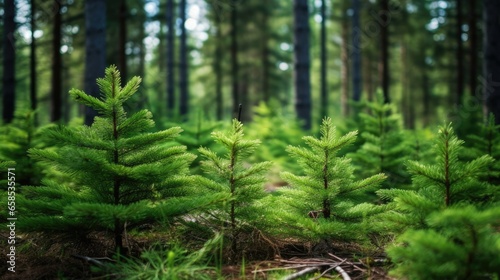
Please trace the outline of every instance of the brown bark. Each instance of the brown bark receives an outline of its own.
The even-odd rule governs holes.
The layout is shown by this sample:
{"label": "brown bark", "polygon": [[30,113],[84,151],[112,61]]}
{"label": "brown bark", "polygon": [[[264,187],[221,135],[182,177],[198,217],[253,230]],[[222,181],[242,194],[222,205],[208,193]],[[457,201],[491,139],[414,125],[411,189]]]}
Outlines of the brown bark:
{"label": "brown bark", "polygon": [[342,39],[341,48],[341,112],[344,117],[349,116],[349,107],[348,103],[349,97],[349,67],[348,44],[348,35],[349,27],[347,13],[346,9],[342,9],[341,26],[341,35]]}
{"label": "brown bark", "polygon": [[62,26],[61,5],[58,0],[55,0],[53,4],[54,6],[53,26],[52,51],[52,62],[51,97],[51,116],[50,120],[53,122],[57,122],[61,120],[62,116],[62,90],[61,86],[62,76],[62,59],[60,51],[61,47],[61,30]]}
{"label": "brown bark", "polygon": [[470,66],[469,71],[469,82],[470,92],[471,96],[480,96],[481,94],[480,92],[476,92],[477,90],[478,68],[478,53],[477,30],[476,1],[474,0],[469,0],[468,15],[469,35],[468,33],[469,44],[470,42],[469,51]]}
{"label": "brown bark", "polygon": [[238,52],[238,48],[237,25],[238,21],[237,19],[238,15],[237,4],[237,0],[233,0],[233,6],[231,12],[231,59],[232,81],[232,87],[233,109],[233,114],[237,115],[236,114],[238,110],[240,102],[239,83],[238,78],[239,80],[239,71]]}
{"label": "brown bark", "polygon": [[380,0],[381,6],[380,5],[381,10],[379,14],[380,20],[379,22],[380,26],[381,54],[379,67],[381,84],[385,104],[390,102],[389,87],[390,80],[389,73],[389,19],[388,15],[389,11],[389,0]]}
{"label": "brown bark", "polygon": [[456,0],[456,13],[457,11],[456,20],[457,20],[456,27],[456,43],[457,47],[456,54],[457,67],[456,72],[457,76],[456,77],[456,91],[454,103],[453,105],[459,106],[462,100],[464,88],[464,67],[463,63],[464,57],[462,34],[463,17],[462,16],[462,0]]}
{"label": "brown bark", "polygon": [[36,5],[35,0],[30,0],[31,6],[30,12],[31,18],[31,33],[30,56],[30,95],[31,109],[36,111],[37,107],[37,94],[36,71],[36,40],[34,34],[36,30],[36,21],[35,17]]}

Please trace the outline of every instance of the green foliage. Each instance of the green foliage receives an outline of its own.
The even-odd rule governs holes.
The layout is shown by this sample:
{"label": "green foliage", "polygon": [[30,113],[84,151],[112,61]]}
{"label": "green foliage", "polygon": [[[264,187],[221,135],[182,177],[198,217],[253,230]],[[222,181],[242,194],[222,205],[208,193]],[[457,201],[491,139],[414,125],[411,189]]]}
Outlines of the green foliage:
{"label": "green foliage", "polygon": [[373,206],[367,203],[361,203],[364,193],[368,190],[378,187],[385,178],[385,174],[378,174],[362,180],[355,180],[353,173],[354,169],[349,158],[337,156],[339,150],[354,142],[357,132],[351,132],[341,137],[337,136],[336,130],[331,119],[325,118],[320,129],[321,135],[320,139],[310,136],[306,136],[302,138],[309,148],[290,146],[286,149],[292,157],[295,158],[305,174],[301,176],[286,172],[281,173],[282,178],[290,184],[290,188],[284,188],[277,199],[281,201],[280,207],[273,207],[282,225],[278,231],[283,230],[285,234],[291,234],[300,237],[318,238],[355,239],[362,235],[363,218],[375,210]]}
{"label": "green foliage", "polygon": [[211,136],[211,132],[221,127],[221,122],[213,122],[208,120],[204,120],[200,112],[196,121],[191,121],[183,123],[184,132],[175,140],[179,143],[187,147],[187,151],[196,155],[198,155],[191,165],[191,171],[195,174],[201,174],[202,172],[200,169],[200,162],[202,158],[198,150],[201,147],[205,147],[215,149],[214,141]]}
{"label": "green foliage", "polygon": [[301,169],[294,163],[290,161],[285,149],[289,145],[299,145],[304,134],[298,122],[291,118],[284,117],[279,109],[272,109],[280,105],[269,106],[262,102],[254,109],[256,114],[253,120],[249,125],[249,137],[252,139],[260,139],[263,143],[252,157],[256,162],[265,161],[273,161],[278,171],[287,170],[292,170],[299,173]]}
{"label": "green foliage", "polygon": [[[8,175],[9,168],[15,168],[17,164],[13,161],[4,161],[0,159],[0,183],[2,187],[0,193],[0,197],[3,201],[7,201],[8,180],[9,174]],[[8,214],[7,211],[3,211],[3,212],[0,216],[2,218],[6,219]],[[15,174],[15,169],[14,172]]]}
{"label": "green foliage", "polygon": [[50,125],[43,128],[37,128],[35,124],[35,112],[29,111],[19,112],[18,110],[12,123],[0,127],[0,141],[2,144],[0,147],[0,158],[6,160],[16,161],[17,184],[23,186],[40,184],[41,177],[42,177],[40,165],[31,160],[28,155],[28,150],[31,148],[46,148],[48,144],[43,141],[40,136],[44,128],[50,127]]}
{"label": "green foliage", "polygon": [[[124,103],[138,90],[140,77],[134,77],[125,86],[121,87],[120,75],[116,67],[112,66],[105,70],[105,77],[97,80],[102,95],[99,99],[76,89],[70,90],[70,95],[76,100],[97,110],[100,114],[91,126],[61,127],[45,131],[46,136],[59,143],[59,147],[54,150],[31,149],[30,153],[32,157],[48,164],[62,173],[71,174],[72,184],[58,186],[47,182],[45,186],[30,189],[24,207],[32,212],[35,217],[25,220],[23,230],[58,229],[65,232],[68,228],[101,229],[114,229],[116,248],[122,248],[122,235],[126,226],[130,228],[139,224],[163,215],[167,217],[182,214],[209,201],[202,196],[190,199],[184,198],[196,193],[194,181],[188,174],[188,166],[195,156],[185,152],[186,147],[166,144],[178,136],[182,129],[178,127],[156,132],[146,132],[154,126],[151,113],[147,110],[141,110],[128,117],[123,107]],[[39,208],[38,212],[32,210],[35,205]]]}
{"label": "green foliage", "polygon": [[199,151],[205,159],[201,163],[202,168],[206,173],[207,178],[200,178],[204,186],[211,192],[228,195],[228,199],[218,206],[209,216],[215,218],[211,225],[216,229],[221,230],[228,233],[231,241],[231,253],[234,257],[238,250],[239,235],[243,232],[247,232],[253,228],[258,223],[260,219],[265,218],[262,211],[257,203],[258,200],[266,195],[263,188],[263,184],[265,181],[265,174],[271,165],[271,162],[262,162],[250,165],[246,160],[257,148],[260,143],[260,140],[244,140],[243,127],[242,123],[234,119],[231,130],[226,132],[213,132],[212,135],[215,141],[224,147],[225,152],[222,157],[209,149],[200,147]]}
{"label": "green foliage", "polygon": [[359,116],[362,123],[361,136],[363,144],[360,149],[350,155],[355,163],[357,172],[361,177],[365,177],[375,173],[383,173],[389,177],[381,186],[389,188],[409,183],[409,177],[403,167],[403,163],[411,152],[409,144],[407,140],[408,136],[404,132],[402,126],[402,118],[400,114],[396,113],[393,104],[385,103],[382,94],[379,92],[375,101],[368,101],[363,104],[367,112],[360,112]]}
{"label": "green foliage", "polygon": [[463,141],[458,139],[453,130],[452,126],[449,124],[441,127],[433,150],[436,157],[436,164],[423,164],[417,161],[407,161],[408,172],[412,175],[412,188],[408,190],[396,189],[380,190],[376,193],[384,199],[391,200],[390,205],[394,210],[386,215],[388,221],[392,221],[404,228],[408,226],[419,228],[426,227],[426,219],[432,213],[462,202],[472,202],[480,200],[489,195],[487,185],[479,179],[488,171],[488,166],[492,164],[493,160],[490,156],[484,155],[468,162],[463,162],[459,158],[463,148]]}
{"label": "green foliage", "polygon": [[491,185],[493,195],[495,196],[490,199],[494,201],[499,201],[500,197],[500,189],[497,187],[500,183],[500,151],[499,147],[500,139],[500,125],[495,125],[495,118],[493,114],[490,114],[486,122],[480,124],[480,130],[478,134],[472,134],[468,135],[469,148],[465,150],[465,158],[474,158],[485,154],[490,156],[495,159],[495,162],[489,165],[488,171],[485,178]]}
{"label": "green foliage", "polygon": [[430,228],[419,230],[409,230],[397,239],[399,246],[393,246],[387,250],[389,255],[397,267],[390,273],[399,278],[412,279],[491,279],[500,275],[500,234],[497,229],[499,225],[500,207],[480,211],[471,206],[456,205],[458,207],[451,207],[439,213],[432,214],[427,220]]}
{"label": "green foliage", "polygon": [[209,254],[213,252],[222,237],[219,235],[212,239],[208,240],[200,250],[190,253],[185,249],[179,245],[175,245],[167,250],[150,249],[142,253],[141,259],[129,259],[116,265],[111,265],[107,267],[112,271],[111,276],[119,276],[120,279],[137,280],[143,279],[145,280],[154,279],[158,280],[167,279],[171,280],[194,279],[212,279],[214,269],[208,265]]}

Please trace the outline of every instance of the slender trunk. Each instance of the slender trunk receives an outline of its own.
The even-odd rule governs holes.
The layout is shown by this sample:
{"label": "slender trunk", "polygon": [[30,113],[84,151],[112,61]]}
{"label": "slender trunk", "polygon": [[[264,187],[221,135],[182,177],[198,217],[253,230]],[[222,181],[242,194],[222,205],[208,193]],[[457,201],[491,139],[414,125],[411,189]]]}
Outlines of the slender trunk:
{"label": "slender trunk", "polygon": [[216,34],[214,66],[215,77],[216,81],[215,82],[216,104],[216,112],[217,120],[223,120],[223,110],[224,106],[223,102],[222,81],[223,80],[222,65],[221,67],[222,61],[223,52],[221,40],[222,41],[221,21],[219,15],[216,15]]}
{"label": "slender trunk", "polygon": [[[323,167],[323,186],[326,191],[328,188],[328,165],[329,155],[328,150],[325,150],[324,153],[325,159],[325,163]],[[331,216],[331,210],[330,203],[329,199],[325,198],[323,201],[323,207],[322,212],[325,219],[329,219]],[[325,136],[328,137],[328,136],[329,135]]]}
{"label": "slender trunk", "polygon": [[118,68],[120,72],[122,81],[127,81],[128,74],[127,71],[127,58],[126,54],[127,32],[127,16],[128,10],[126,0],[120,0],[119,12],[118,16],[119,26],[119,37],[118,41],[119,45],[118,56]]}
{"label": "slender trunk", "polygon": [[[36,30],[36,17],[35,19],[36,4],[35,0],[30,0],[31,6],[30,12],[31,18],[31,33],[30,56],[30,94],[31,110],[37,110],[37,98],[36,63],[36,40],[34,34]],[[36,124],[36,114],[34,119]]]}
{"label": "slender trunk", "polygon": [[[85,0],[85,34],[86,38],[85,43],[85,74],[84,89],[86,93],[94,97],[99,97],[100,91],[96,83],[97,78],[104,76],[106,64],[106,0]],[[91,125],[97,113],[94,109],[87,106],[85,108],[85,125]]]}
{"label": "slender trunk", "polygon": [[239,87],[238,81],[239,77],[238,49],[237,32],[237,19],[238,15],[237,4],[237,0],[233,0],[233,6],[231,12],[231,58],[232,80],[232,87],[233,109],[233,113],[236,114],[240,103],[240,98],[238,89]]}
{"label": "slender trunk", "polygon": [[[143,40],[145,37],[144,23],[146,22],[146,17],[143,11],[140,11],[140,18],[139,39],[138,43],[139,47],[139,63],[138,76],[143,77],[145,77],[145,59],[146,53],[145,46]],[[142,94],[139,100],[139,108],[144,108],[149,105],[148,94]]]}
{"label": "slender trunk", "polygon": [[352,74],[353,80],[352,84],[353,90],[353,101],[360,101],[362,92],[362,81],[361,46],[361,40],[362,34],[361,30],[360,17],[361,4],[360,0],[352,0],[352,9],[353,13],[352,18],[352,43],[353,47],[352,56]]}
{"label": "slender trunk", "polygon": [[302,127],[308,131],[311,127],[311,104],[310,71],[310,56],[309,35],[310,31],[309,24],[309,17],[308,0],[293,0],[294,18],[294,72],[295,94],[295,109],[299,120],[302,121]]}
{"label": "slender trunk", "polygon": [[269,20],[269,12],[267,6],[263,12],[262,27],[261,26],[262,35],[261,57],[262,75],[262,87],[261,85],[262,98],[266,103],[270,100],[269,84],[269,69],[270,65],[269,56],[269,49],[268,45],[269,41],[269,28],[268,24]]}
{"label": "slender trunk", "polygon": [[167,68],[167,106],[168,110],[167,114],[172,117],[174,114],[175,103],[174,82],[174,32],[175,34],[174,25],[174,18],[173,8],[174,10],[173,0],[167,0],[166,23],[167,21]]}
{"label": "slender trunk", "polygon": [[470,43],[469,50],[470,65],[469,66],[469,77],[470,95],[473,96],[480,97],[482,93],[477,91],[478,67],[477,58],[478,54],[477,29],[476,21],[477,23],[476,10],[476,0],[469,0],[468,15],[468,19],[469,31],[468,38]]}
{"label": "slender trunk", "polygon": [[408,49],[407,42],[405,37],[403,37],[401,47],[402,74],[402,86],[403,102],[402,106],[403,110],[405,128],[410,129],[414,129],[415,125],[415,105],[412,99],[412,92],[410,84],[412,79],[409,79],[410,75],[410,66],[408,62]]}
{"label": "slender trunk", "polygon": [[[113,137],[115,145],[113,152],[113,164],[120,164],[119,153],[117,145],[119,139],[118,130],[118,112],[115,110],[113,110],[112,115]],[[123,242],[122,238],[123,232],[123,226],[121,221],[119,218],[115,218],[114,232],[115,240],[115,247],[117,252],[119,253],[123,252]],[[114,201],[114,205],[120,205],[121,201],[120,200],[120,188],[121,186],[120,179],[116,177],[114,180],[113,191]],[[117,93],[113,90],[117,87],[113,83],[112,87],[113,91],[112,93],[112,97],[115,98]],[[114,78],[112,82],[114,83]]]}
{"label": "slender trunk", "polygon": [[[237,232],[236,225],[235,202],[234,198],[236,194],[236,187],[235,182],[236,180],[234,176],[234,168],[235,168],[237,152],[236,147],[236,143],[233,143],[233,146],[231,147],[230,162],[229,169],[231,173],[230,177],[230,181],[231,203],[230,207],[231,237],[232,237],[231,244],[231,253],[232,257],[235,257],[237,253]],[[230,261],[234,262],[235,258]]]}
{"label": "slender trunk", "polygon": [[188,83],[188,74],[187,51],[187,38],[185,25],[186,19],[186,0],[181,0],[179,9],[180,13],[181,23],[180,51],[180,74],[179,85],[180,89],[179,112],[182,118],[185,120],[187,119],[188,111],[189,98]]}
{"label": "slender trunk", "polygon": [[328,105],[327,82],[327,64],[326,41],[326,1],[322,0],[321,3],[321,49],[321,100],[321,118],[328,116]]}
{"label": "slender trunk", "polygon": [[487,113],[492,112],[495,117],[495,124],[500,124],[500,43],[500,21],[498,20],[500,17],[500,1],[496,0],[483,0],[484,7],[485,39],[484,61],[485,69],[484,77],[485,83],[483,90],[484,90],[484,97]]}
{"label": "slender trunk", "polygon": [[380,79],[384,98],[384,103],[390,103],[389,86],[389,20],[388,16],[389,10],[389,0],[381,0],[381,10],[379,14],[380,18],[380,25],[381,47],[381,54],[380,69],[379,69],[381,77]]}
{"label": "slender trunk", "polygon": [[427,70],[425,66],[422,72],[423,77],[422,78],[422,82],[423,104],[423,125],[427,127],[430,123],[431,117],[431,105],[432,101],[431,98],[432,98],[431,94],[429,78],[426,73]]}
{"label": "slender trunk", "polygon": [[51,121],[56,122],[60,121],[62,117],[62,91],[61,87],[62,63],[62,59],[60,51],[61,47],[61,32],[62,24],[61,5],[59,0],[54,0],[54,9],[53,28],[52,32],[53,36],[52,43],[52,69],[51,92]]}
{"label": "slender trunk", "polygon": [[451,205],[451,182],[450,178],[449,153],[450,155],[449,146],[449,141],[448,136],[445,141],[445,151],[444,149],[445,155],[445,159],[444,166],[445,172],[444,176],[445,182],[444,181],[445,187],[445,206],[447,207]]}
{"label": "slender trunk", "polygon": [[342,9],[341,26],[341,35],[342,39],[341,48],[341,108],[342,116],[347,117],[349,114],[349,106],[348,102],[349,98],[349,67],[348,44],[348,28],[349,30],[348,22],[347,13],[346,9]]}
{"label": "slender trunk", "polygon": [[[247,122],[251,121],[251,103],[249,93],[249,84],[247,80],[242,80],[239,84],[239,92],[241,96],[241,104],[248,104],[247,106],[243,105],[241,108],[242,109],[241,116],[241,121],[243,122]],[[239,113],[240,108],[239,107],[238,110],[238,116],[240,116],[240,111]],[[249,75],[244,75],[247,76],[251,76]]]}
{"label": "slender trunk", "polygon": [[15,18],[15,0],[5,0],[4,5],[4,19],[3,46],[3,98],[3,119],[4,123],[9,123],[13,120],[15,107],[15,86],[16,82],[15,77],[15,38],[14,34],[16,29]]}
{"label": "slender trunk", "polygon": [[461,104],[463,95],[464,87],[464,67],[463,62],[464,56],[462,34],[462,27],[463,23],[462,12],[462,0],[456,0],[457,19],[456,32],[457,32],[456,37],[457,50],[456,51],[457,70],[456,83],[456,93],[454,103],[454,105],[458,106]]}
{"label": "slender trunk", "polygon": [[[374,63],[371,58],[370,54],[368,54],[365,59],[367,60],[363,63],[364,76],[366,77],[365,80],[365,90],[367,94],[367,98],[369,101],[373,101],[374,91],[374,71]],[[354,73],[354,68],[353,71]]]}

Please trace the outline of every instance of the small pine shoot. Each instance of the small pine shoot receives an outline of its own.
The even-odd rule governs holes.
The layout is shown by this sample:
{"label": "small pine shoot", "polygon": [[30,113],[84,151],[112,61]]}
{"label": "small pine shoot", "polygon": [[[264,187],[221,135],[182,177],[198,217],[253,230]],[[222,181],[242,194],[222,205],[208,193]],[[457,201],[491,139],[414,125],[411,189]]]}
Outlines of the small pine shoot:
{"label": "small pine shoot", "polygon": [[488,171],[486,175],[486,179],[491,186],[494,196],[489,200],[497,202],[500,201],[500,188],[497,186],[500,185],[500,149],[499,145],[500,141],[500,125],[495,125],[495,115],[490,114],[486,122],[480,124],[480,132],[477,134],[472,134],[468,135],[469,144],[473,145],[466,150],[465,158],[474,158],[485,154],[490,156],[495,159],[495,162],[489,166]]}
{"label": "small pine shoot", "polygon": [[201,147],[213,148],[214,142],[211,136],[211,132],[221,127],[221,122],[215,122],[207,120],[204,120],[202,114],[199,112],[197,120],[191,120],[187,122],[183,123],[183,133],[175,140],[179,143],[187,147],[187,151],[198,156],[191,165],[191,172],[195,174],[202,174],[200,167],[200,162],[202,159],[201,155],[198,150]]}
{"label": "small pine shoot", "polygon": [[213,132],[212,136],[216,142],[223,146],[225,153],[222,157],[211,150],[203,147],[198,150],[204,159],[201,163],[202,169],[206,174],[206,178],[200,178],[207,189],[211,192],[225,194],[228,198],[209,214],[216,220],[210,225],[217,230],[221,230],[229,236],[231,243],[231,261],[237,261],[243,249],[238,246],[241,242],[239,237],[241,233],[250,232],[264,215],[257,202],[266,195],[263,186],[266,179],[265,175],[271,165],[271,162],[262,162],[252,165],[246,160],[257,148],[260,144],[260,140],[248,140],[244,138],[242,123],[234,118],[230,132]]}
{"label": "small pine shoot", "polygon": [[498,231],[500,211],[498,207],[480,211],[472,206],[457,205],[440,212],[433,213],[427,220],[430,229],[410,230],[406,232],[397,239],[397,245],[391,247],[386,251],[396,267],[389,273],[400,279],[496,279],[500,273],[500,235]]}
{"label": "small pine shoot", "polygon": [[263,102],[254,108],[255,115],[252,122],[249,125],[249,137],[252,139],[260,139],[263,143],[252,157],[256,161],[273,161],[275,170],[273,170],[275,175],[279,178],[279,172],[286,170],[292,170],[299,173],[300,169],[290,160],[285,148],[289,145],[299,145],[304,134],[299,123],[293,118],[286,118],[281,112],[278,104],[268,106],[266,103]]}
{"label": "small pine shoot", "polygon": [[363,143],[360,149],[354,153],[350,154],[356,167],[356,173],[363,177],[376,173],[382,173],[386,174],[388,178],[382,185],[385,189],[410,183],[408,174],[406,172],[403,164],[410,153],[410,147],[407,140],[408,136],[404,132],[402,125],[402,119],[401,115],[395,112],[395,107],[389,103],[384,103],[384,98],[380,92],[375,101],[366,102],[365,106],[368,112],[361,112],[359,115],[363,124],[362,127],[361,139]]}
{"label": "small pine shoot", "polygon": [[487,171],[493,160],[490,156],[484,155],[468,162],[460,161],[459,156],[462,152],[463,141],[458,139],[450,123],[441,127],[434,148],[436,159],[435,164],[423,164],[417,161],[407,161],[408,172],[412,175],[412,189],[408,190],[397,189],[381,190],[376,192],[382,199],[391,200],[391,206],[394,210],[387,214],[388,221],[393,221],[404,229],[408,226],[416,228],[426,228],[426,218],[433,212],[441,210],[458,203],[473,202],[489,195],[487,185],[480,179]]}
{"label": "small pine shoot", "polygon": [[141,80],[138,76],[133,78],[122,88],[120,74],[114,65],[105,70],[105,77],[97,80],[102,95],[99,99],[74,88],[69,93],[76,101],[96,109],[101,116],[96,117],[92,126],[62,127],[46,131],[47,136],[61,144],[56,150],[31,149],[30,153],[33,158],[49,164],[60,172],[71,175],[72,184],[59,185],[46,182],[45,186],[30,189],[24,204],[26,209],[39,209],[30,220],[26,216],[23,230],[43,230],[52,229],[70,232],[76,229],[82,233],[91,230],[113,230],[115,245],[118,250],[122,250],[124,231],[145,222],[158,220],[162,215],[166,218],[182,214],[208,201],[202,196],[189,196],[195,193],[188,167],[194,158],[192,154],[186,153],[186,148],[182,146],[168,145],[183,131],[178,127],[156,132],[147,132],[155,125],[149,110],[141,110],[128,117],[123,105],[138,89]]}
{"label": "small pine shoot", "polygon": [[279,230],[286,235],[290,234],[294,236],[317,239],[355,239],[361,236],[362,222],[365,216],[371,213],[374,209],[371,204],[361,202],[366,191],[376,189],[387,177],[383,174],[378,174],[362,180],[356,180],[353,175],[354,169],[349,158],[337,156],[339,151],[356,140],[357,131],[351,132],[341,137],[337,136],[336,128],[330,118],[325,118],[320,128],[321,137],[319,139],[311,136],[306,136],[302,138],[310,148],[290,146],[287,149],[292,158],[295,158],[305,175],[296,175],[289,172],[284,172],[280,175],[291,187],[280,190],[281,195],[277,198],[281,203],[276,217],[284,224]]}
{"label": "small pine shoot", "polygon": [[17,166],[17,186],[34,185],[40,184],[42,176],[42,167],[37,163],[30,159],[28,155],[28,150],[31,148],[44,148],[48,145],[40,137],[44,128],[51,127],[38,128],[35,124],[35,112],[31,111],[22,111],[15,114],[13,122],[0,128],[0,141],[2,144],[0,147],[0,159],[15,161]]}

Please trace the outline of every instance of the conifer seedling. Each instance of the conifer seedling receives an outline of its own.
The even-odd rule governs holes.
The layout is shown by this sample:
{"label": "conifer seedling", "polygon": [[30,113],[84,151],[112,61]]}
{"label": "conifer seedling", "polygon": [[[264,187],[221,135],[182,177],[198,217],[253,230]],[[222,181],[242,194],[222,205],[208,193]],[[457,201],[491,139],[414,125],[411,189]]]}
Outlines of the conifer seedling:
{"label": "conifer seedling", "polygon": [[39,165],[30,159],[28,155],[28,150],[31,148],[44,148],[49,146],[40,139],[42,129],[52,126],[48,125],[42,128],[35,125],[35,112],[20,110],[22,111],[16,112],[14,120],[10,123],[1,127],[0,128],[0,143],[3,143],[0,147],[0,159],[16,161],[17,170],[17,177],[16,184],[19,186],[39,184],[42,177],[41,171],[42,169]]}
{"label": "conifer seedling", "polygon": [[406,279],[494,279],[500,274],[500,235],[498,231],[500,211],[499,207],[487,209],[481,211],[470,205],[457,205],[440,212],[433,213],[427,218],[428,229],[412,230],[407,231],[397,239],[397,244],[388,248],[388,254],[396,266],[391,272],[393,276]]}
{"label": "conifer seedling", "polygon": [[63,185],[47,182],[45,186],[32,188],[23,202],[25,206],[33,214],[32,218],[25,217],[23,229],[44,231],[55,230],[66,232],[87,232],[91,230],[111,230],[114,234],[115,247],[122,251],[124,231],[147,222],[158,222],[162,218],[170,218],[187,212],[210,201],[207,197],[201,195],[195,196],[195,186],[187,168],[195,156],[185,152],[186,147],[177,145],[168,145],[182,130],[178,127],[156,132],[149,132],[155,125],[149,110],[141,110],[129,116],[122,105],[137,92],[141,80],[138,76],[133,78],[122,88],[120,74],[115,65],[105,69],[105,77],[96,80],[102,94],[99,99],[76,89],[70,90],[70,95],[77,101],[98,111],[99,115],[91,126],[61,127],[47,131],[47,136],[58,142],[60,146],[54,150],[31,149],[30,153],[33,158],[47,163],[57,170],[71,175],[73,182]]}
{"label": "conifer seedling", "polygon": [[234,118],[230,131],[224,132],[217,131],[212,133],[213,139],[224,147],[225,154],[221,156],[211,150],[202,147],[198,150],[204,158],[201,165],[206,174],[202,184],[212,192],[225,194],[229,197],[218,208],[213,210],[209,216],[216,218],[212,225],[216,229],[224,231],[229,237],[231,241],[231,251],[232,261],[236,261],[236,256],[240,255],[238,246],[239,242],[239,235],[246,231],[251,231],[259,219],[265,218],[262,211],[255,202],[266,195],[262,185],[266,181],[265,174],[271,165],[271,162],[260,162],[251,166],[246,160],[256,149],[261,142],[258,140],[250,140],[244,139],[243,128],[243,124]]}
{"label": "conifer seedling", "polygon": [[279,199],[282,203],[282,209],[275,209],[277,218],[283,223],[283,233],[301,237],[332,240],[354,239],[362,235],[362,223],[365,216],[371,214],[375,209],[372,204],[362,203],[363,194],[368,190],[377,188],[386,177],[381,173],[358,181],[353,176],[354,169],[349,158],[337,156],[339,151],[356,140],[357,130],[342,136],[338,136],[333,121],[329,118],[325,118],[320,128],[321,138],[317,138],[310,136],[303,137],[304,142],[310,147],[300,147],[290,146],[286,149],[302,168],[305,175],[296,175],[289,172],[282,172],[281,177],[291,186],[282,190]]}
{"label": "conifer seedling", "polygon": [[477,134],[472,134],[468,135],[469,147],[466,151],[466,158],[475,158],[485,154],[490,156],[495,159],[495,162],[489,166],[488,171],[485,178],[488,182],[490,184],[491,192],[494,195],[488,199],[491,201],[500,201],[500,188],[497,186],[500,185],[500,125],[495,125],[495,117],[491,112],[487,120],[488,121],[480,123],[480,132]]}
{"label": "conifer seedling", "polygon": [[487,154],[468,162],[461,161],[459,156],[462,152],[463,141],[458,139],[450,123],[441,127],[433,150],[436,157],[436,164],[423,164],[417,161],[407,161],[407,168],[412,177],[412,188],[408,190],[395,189],[380,190],[376,193],[383,199],[391,200],[390,205],[394,210],[385,214],[387,222],[391,221],[403,229],[409,226],[416,228],[426,228],[426,219],[431,213],[442,210],[458,203],[469,203],[480,197],[489,196],[487,185],[481,178],[488,171],[488,167],[493,163],[493,159]]}
{"label": "conifer seedling", "polygon": [[402,125],[402,116],[396,112],[396,108],[391,103],[385,103],[382,93],[380,91],[376,96],[376,100],[364,103],[369,112],[361,112],[359,115],[362,125],[361,139],[363,143],[360,149],[350,155],[356,167],[356,173],[363,177],[376,173],[384,173],[389,178],[381,185],[385,188],[391,188],[395,186],[409,183],[409,177],[404,168],[404,162],[410,153],[410,147],[406,139]]}

